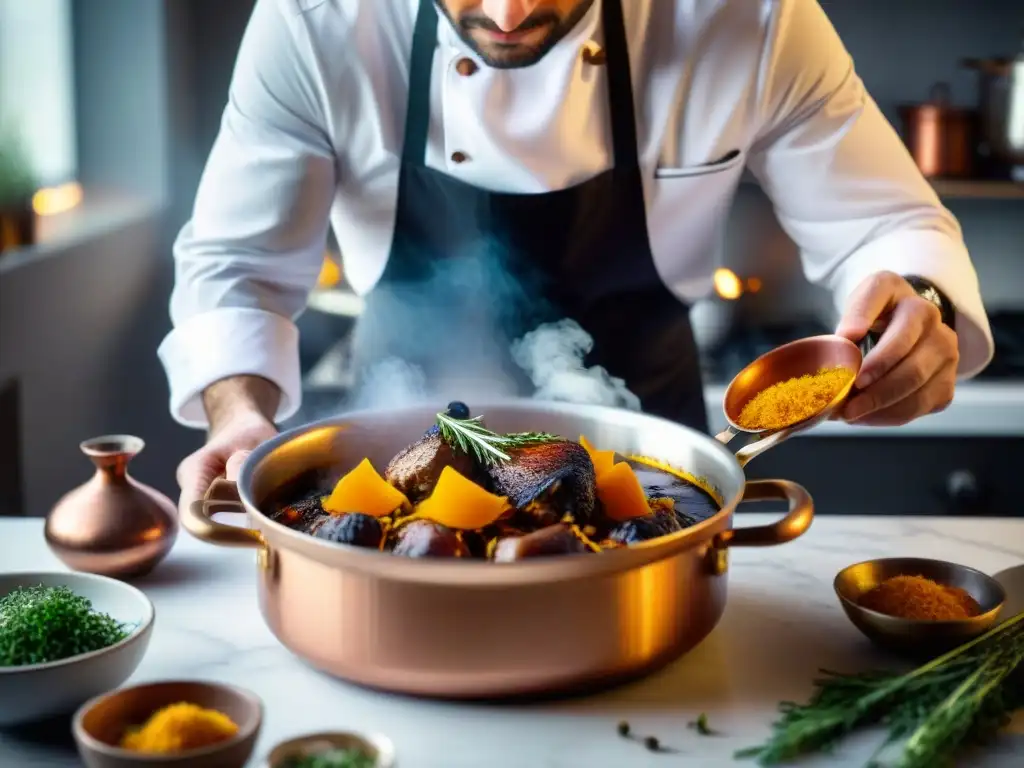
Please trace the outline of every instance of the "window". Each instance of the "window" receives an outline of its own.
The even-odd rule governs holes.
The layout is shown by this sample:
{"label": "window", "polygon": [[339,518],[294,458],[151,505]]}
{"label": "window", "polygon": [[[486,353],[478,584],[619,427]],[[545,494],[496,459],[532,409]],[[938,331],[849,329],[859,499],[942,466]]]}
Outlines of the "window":
{"label": "window", "polygon": [[16,133],[27,161],[40,186],[50,187],[74,181],[77,175],[72,33],[71,24],[71,0],[0,0],[0,131]]}

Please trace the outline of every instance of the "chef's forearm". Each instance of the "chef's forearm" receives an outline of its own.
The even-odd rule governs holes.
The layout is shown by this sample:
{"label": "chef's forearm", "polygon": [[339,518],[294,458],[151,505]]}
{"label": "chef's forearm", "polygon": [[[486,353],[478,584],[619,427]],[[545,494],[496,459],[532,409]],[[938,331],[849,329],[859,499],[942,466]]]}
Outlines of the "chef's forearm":
{"label": "chef's forearm", "polygon": [[281,392],[277,385],[262,377],[242,375],[222,379],[210,385],[203,391],[203,404],[209,423],[210,434],[214,434],[227,423],[240,417],[261,417],[272,424],[280,403]]}

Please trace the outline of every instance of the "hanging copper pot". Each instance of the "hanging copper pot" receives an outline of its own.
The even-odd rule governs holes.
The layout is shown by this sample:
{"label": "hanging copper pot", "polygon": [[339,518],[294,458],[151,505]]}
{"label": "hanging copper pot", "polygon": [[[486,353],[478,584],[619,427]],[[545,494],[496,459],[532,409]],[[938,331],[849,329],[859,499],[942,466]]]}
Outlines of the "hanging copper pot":
{"label": "hanging copper pot", "polygon": [[136,481],[128,473],[128,463],[145,447],[141,438],[125,435],[108,435],[83,442],[80,448],[96,465],[96,472],[88,482],[66,494],[48,515],[45,526],[45,538],[52,551],[69,567],[76,570],[121,578],[144,575],[166,556],[175,541],[179,527],[176,507],[172,501],[152,488]]}
{"label": "hanging copper pot", "polygon": [[948,83],[937,83],[932,89],[929,101],[921,104],[900,106],[899,112],[903,125],[904,141],[923,175],[930,178],[966,178],[974,175],[974,159],[977,130],[977,111],[953,107],[950,103],[950,92]]}

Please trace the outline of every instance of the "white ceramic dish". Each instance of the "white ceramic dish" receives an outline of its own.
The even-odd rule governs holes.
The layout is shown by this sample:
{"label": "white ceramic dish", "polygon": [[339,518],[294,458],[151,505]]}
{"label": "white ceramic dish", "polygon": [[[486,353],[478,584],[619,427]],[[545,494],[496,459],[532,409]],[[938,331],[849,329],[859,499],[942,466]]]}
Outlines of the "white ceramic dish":
{"label": "white ceramic dish", "polygon": [[152,603],[139,589],[114,579],[90,574],[69,572],[0,573],[0,598],[17,588],[41,585],[48,587],[65,586],[76,593],[91,600],[93,608],[135,628],[127,638],[110,647],[55,662],[13,667],[0,667],[0,727],[10,727],[73,712],[87,700],[121,685],[135,671],[148,647],[155,615]]}

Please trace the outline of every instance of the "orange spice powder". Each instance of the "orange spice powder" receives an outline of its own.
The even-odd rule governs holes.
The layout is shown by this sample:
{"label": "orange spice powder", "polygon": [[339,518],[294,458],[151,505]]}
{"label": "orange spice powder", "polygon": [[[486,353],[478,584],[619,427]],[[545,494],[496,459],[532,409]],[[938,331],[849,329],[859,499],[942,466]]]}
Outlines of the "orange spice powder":
{"label": "orange spice powder", "polygon": [[965,619],[979,615],[982,611],[980,606],[964,589],[943,585],[918,575],[900,575],[886,580],[863,595],[858,602],[864,608],[904,619],[942,621]]}
{"label": "orange spice powder", "polygon": [[788,427],[815,416],[827,407],[837,395],[854,377],[854,371],[841,366],[824,368],[814,374],[793,378],[770,386],[760,392],[744,405],[736,422],[741,428],[749,430],[776,430]]}

